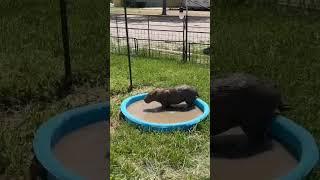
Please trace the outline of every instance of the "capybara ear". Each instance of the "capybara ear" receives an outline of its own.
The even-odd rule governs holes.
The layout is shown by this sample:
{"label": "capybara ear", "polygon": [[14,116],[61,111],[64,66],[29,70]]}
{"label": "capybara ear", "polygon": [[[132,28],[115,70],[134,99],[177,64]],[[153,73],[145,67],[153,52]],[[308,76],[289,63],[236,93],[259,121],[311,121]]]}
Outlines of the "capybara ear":
{"label": "capybara ear", "polygon": [[164,94],[169,95],[170,93],[170,91],[169,90],[165,90],[164,93]]}

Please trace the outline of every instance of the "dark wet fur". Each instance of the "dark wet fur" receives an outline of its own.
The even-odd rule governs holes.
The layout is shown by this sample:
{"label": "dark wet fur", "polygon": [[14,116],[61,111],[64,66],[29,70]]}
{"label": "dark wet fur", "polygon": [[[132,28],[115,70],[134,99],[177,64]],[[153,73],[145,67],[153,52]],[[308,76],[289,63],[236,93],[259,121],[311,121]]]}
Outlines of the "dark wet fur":
{"label": "dark wet fur", "polygon": [[175,105],[184,102],[189,106],[187,107],[192,107],[194,106],[194,102],[199,95],[198,93],[193,87],[185,85],[181,85],[183,86],[178,86],[174,88],[161,89],[159,88],[152,91],[145,97],[144,101],[147,103],[154,101],[161,103],[163,109],[171,108],[170,107],[171,105]]}
{"label": "dark wet fur", "polygon": [[213,116],[211,116],[213,124],[213,128],[212,133],[214,136],[222,133],[234,127],[240,126],[247,136],[250,144],[261,145],[265,143],[272,122],[276,116],[282,112],[290,109],[289,105],[284,102],[280,92],[275,84],[267,80],[262,80],[250,74],[238,73],[234,74],[230,74],[224,77],[215,79],[211,83],[211,90],[212,98],[211,100],[213,108]]}

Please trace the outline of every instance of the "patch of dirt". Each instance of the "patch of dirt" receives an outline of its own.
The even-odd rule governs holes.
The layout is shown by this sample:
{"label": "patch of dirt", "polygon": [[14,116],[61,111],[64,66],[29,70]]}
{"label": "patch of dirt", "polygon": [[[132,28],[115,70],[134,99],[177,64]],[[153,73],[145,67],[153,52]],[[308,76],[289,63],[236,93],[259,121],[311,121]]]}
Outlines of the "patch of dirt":
{"label": "patch of dirt", "polygon": [[[73,92],[64,98],[59,100],[59,102],[65,101],[63,102],[65,102],[72,107],[77,107],[95,103],[106,102],[107,100],[108,95],[107,90],[101,87],[94,88],[78,87],[80,88],[75,87]],[[36,105],[36,103],[31,103],[17,110],[13,110],[11,109],[4,111],[0,111],[0,124],[2,128],[5,125],[7,128],[8,126],[12,127],[18,124],[22,123],[22,122],[24,118],[24,114],[30,112]],[[43,104],[41,103],[43,108],[50,108],[51,104],[53,104],[56,102],[51,102],[53,103]]]}
{"label": "patch of dirt", "polygon": [[72,107],[76,107],[90,104],[97,103],[106,102],[108,97],[108,93],[107,93],[106,89],[100,87],[96,88],[86,88],[80,87],[82,88],[75,88],[74,92],[63,99],[63,101],[65,101],[69,103]]}

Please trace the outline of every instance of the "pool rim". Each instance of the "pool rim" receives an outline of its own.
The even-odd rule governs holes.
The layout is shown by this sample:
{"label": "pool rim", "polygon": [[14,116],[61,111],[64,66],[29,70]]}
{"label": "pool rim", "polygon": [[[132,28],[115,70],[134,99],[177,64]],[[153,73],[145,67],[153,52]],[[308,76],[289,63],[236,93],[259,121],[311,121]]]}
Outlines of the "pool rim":
{"label": "pool rim", "polygon": [[[75,115],[83,114],[87,115],[93,113],[96,118],[92,121],[88,121],[87,124],[82,124],[82,126],[95,122],[102,121],[109,116],[109,103],[98,103],[100,104],[89,105],[82,107],[71,109],[73,110],[66,111],[51,118],[46,122],[42,124],[36,132],[33,142],[33,148],[36,157],[48,172],[50,177],[61,179],[72,180],[85,179],[64,168],[62,164],[56,159],[52,151],[54,145],[52,141],[55,138],[54,135],[61,128],[60,125],[71,122],[70,118]],[[287,180],[302,179],[308,176],[311,171],[315,168],[318,168],[317,165],[320,161],[318,147],[312,135],[308,131],[291,120],[283,116],[278,116],[272,125],[272,131],[274,136],[282,143],[293,143],[290,145],[294,152],[300,149],[296,156],[301,157],[296,167],[290,171],[287,175],[277,178],[281,180]],[[68,132],[64,132],[65,135],[73,131],[71,130]],[[287,144],[285,147],[290,149]],[[58,142],[59,138],[54,141]]]}
{"label": "pool rim", "polygon": [[287,118],[283,116],[277,116],[275,120],[272,125],[271,131],[272,136],[282,144],[285,148],[291,152],[293,156],[297,158],[298,162],[296,167],[292,169],[289,173],[280,177],[275,179],[284,180],[298,180],[303,179],[309,176],[312,170],[316,169],[320,159],[319,154],[319,150],[314,138],[306,129]]}
{"label": "pool rim", "polygon": [[120,108],[125,120],[140,127],[145,130],[149,131],[153,131],[168,132],[178,130],[187,130],[193,127],[200,122],[208,117],[210,110],[209,105],[205,102],[199,98],[196,99],[195,104],[203,113],[199,116],[190,120],[176,123],[160,123],[148,122],[134,116],[130,113],[127,110],[127,106],[128,107],[132,104],[138,101],[143,100],[147,93],[141,93],[127,98],[123,101],[122,102]]}
{"label": "pool rim", "polygon": [[[54,147],[62,138],[75,130],[79,129],[88,125],[99,122],[107,121],[109,113],[109,103],[105,102],[103,103],[93,104],[75,108],[56,115],[40,126],[36,132],[33,142],[33,148],[34,154],[37,159],[47,172],[47,178],[50,179],[78,180],[84,180],[85,178],[66,168],[64,166],[56,157],[53,151]],[[73,124],[72,122],[78,122],[77,124]],[[78,117],[79,121],[75,121]],[[71,123],[75,126],[70,126]]]}

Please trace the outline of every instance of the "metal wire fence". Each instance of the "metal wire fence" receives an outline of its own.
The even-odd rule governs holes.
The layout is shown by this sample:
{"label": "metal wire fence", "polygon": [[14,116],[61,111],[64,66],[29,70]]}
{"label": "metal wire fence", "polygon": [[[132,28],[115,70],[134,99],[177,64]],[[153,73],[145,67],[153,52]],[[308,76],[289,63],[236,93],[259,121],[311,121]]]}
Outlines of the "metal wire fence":
{"label": "metal wire fence", "polygon": [[[180,61],[186,60],[193,63],[209,64],[209,56],[203,53],[203,50],[210,46],[210,36],[209,34],[210,30],[209,17],[200,17],[188,16],[188,23],[187,34],[185,30],[184,20],[180,20],[178,17],[170,16],[163,16],[147,15],[149,16],[141,15],[128,15],[127,18],[128,22],[129,40],[130,48],[132,56],[140,56],[156,58],[158,57],[171,59],[182,60]],[[124,15],[112,15],[110,25],[110,34],[111,36],[110,41],[111,53],[123,54],[127,54],[126,39],[126,33]]]}

